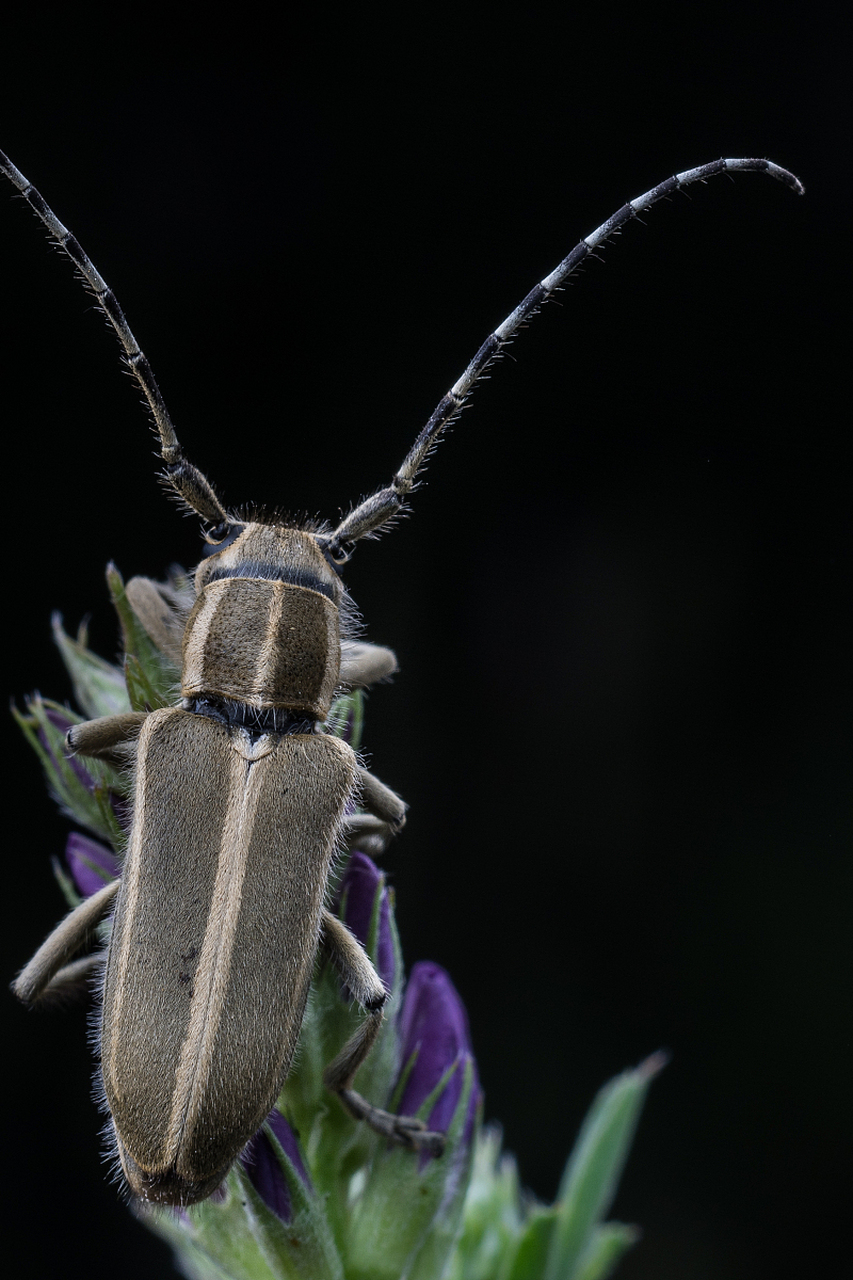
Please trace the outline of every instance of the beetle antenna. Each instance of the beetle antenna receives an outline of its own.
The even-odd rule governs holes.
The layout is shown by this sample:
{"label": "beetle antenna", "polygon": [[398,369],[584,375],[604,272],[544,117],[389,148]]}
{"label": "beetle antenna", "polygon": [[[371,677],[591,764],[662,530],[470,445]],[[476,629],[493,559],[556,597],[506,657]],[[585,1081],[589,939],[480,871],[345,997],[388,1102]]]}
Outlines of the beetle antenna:
{"label": "beetle antenna", "polygon": [[484,342],[461,377],[439,402],[389,486],[378,491],[355,507],[329,536],[328,549],[334,561],[341,563],[348,559],[355,542],[386,527],[403,508],[407,496],[415,486],[415,480],[444,429],[457,418],[476,382],[518,332],[565,282],[581,263],[625,224],[674,191],[724,172],[745,171],[763,172],[782,182],[798,194],[804,194],[804,186],[793,174],[766,159],[745,158],[719,160],[675,175],[628,203],[577,245],[558,267],[541,281]]}
{"label": "beetle antenna", "polygon": [[185,458],[160,390],[147,358],[139,347],[115,296],[74,236],[59,220],[38,191],[0,150],[0,169],[12,182],[47,228],[53,241],[69,256],[93,294],[98,305],[116,331],[125,354],[125,362],[139,383],[149,405],[160,440],[160,455],[165,465],[165,479],[186,506],[200,516],[205,525],[209,527],[208,536],[217,542],[224,537],[229,526],[228,518],[211,484],[201,472]]}

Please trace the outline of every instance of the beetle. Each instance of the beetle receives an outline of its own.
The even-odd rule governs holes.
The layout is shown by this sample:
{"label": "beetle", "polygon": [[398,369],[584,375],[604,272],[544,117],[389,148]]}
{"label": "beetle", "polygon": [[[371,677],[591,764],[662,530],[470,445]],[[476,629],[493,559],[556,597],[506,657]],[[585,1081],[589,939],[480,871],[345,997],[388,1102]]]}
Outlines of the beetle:
{"label": "beetle", "polygon": [[96,924],[113,912],[101,1000],[100,1071],[124,1176],[132,1192],[146,1201],[190,1205],[213,1194],[280,1095],[298,1040],[315,958],[322,947],[365,1012],[360,1027],[327,1069],[324,1080],[350,1113],[393,1142],[440,1155],[444,1138],[411,1117],[392,1115],[354,1091],[353,1078],[378,1035],[388,994],[360,944],[327,907],[328,886],[340,851],[367,836],[381,847],[405,822],[404,801],[359,764],[353,749],[324,728],[336,689],[368,686],[397,670],[392,650],[354,640],[347,627],[347,597],[340,573],[358,542],[386,530],[401,513],[432,447],[463,406],[477,379],[589,254],[632,219],[675,190],[724,172],[762,171],[802,194],[800,180],[767,159],[723,159],[675,175],[626,205],[589,235],[494,330],[425,424],[390,484],[355,505],[338,524],[285,523],[279,516],[245,518],[227,510],[205,475],[186,458],[150,367],[113,294],[78,243],[24,176],[0,152],[0,166],[83,276],[113,327],[152,411],[166,485],[199,520],[205,545],[189,601],[175,601],[147,578],[127,584],[132,605],[157,646],[181,660],[181,694],[169,708],[104,717],[69,729],[68,749],[83,756],[125,759],[133,769],[133,815],[121,877],[82,903],[53,932],[13,983],[17,996],[32,1004],[64,984],[72,958]]}

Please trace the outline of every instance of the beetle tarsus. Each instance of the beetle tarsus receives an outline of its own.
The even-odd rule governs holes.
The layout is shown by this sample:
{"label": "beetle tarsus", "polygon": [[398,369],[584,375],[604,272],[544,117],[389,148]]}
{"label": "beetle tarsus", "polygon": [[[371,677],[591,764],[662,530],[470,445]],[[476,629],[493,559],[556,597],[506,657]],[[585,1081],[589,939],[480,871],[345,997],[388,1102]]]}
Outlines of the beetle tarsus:
{"label": "beetle tarsus", "polygon": [[433,1156],[441,1156],[446,1144],[446,1135],[440,1132],[428,1130],[423,1122],[415,1117],[394,1114],[373,1106],[354,1090],[344,1089],[338,1091],[342,1104],[355,1119],[364,1121],[369,1127],[384,1137],[410,1150],[424,1152]]}

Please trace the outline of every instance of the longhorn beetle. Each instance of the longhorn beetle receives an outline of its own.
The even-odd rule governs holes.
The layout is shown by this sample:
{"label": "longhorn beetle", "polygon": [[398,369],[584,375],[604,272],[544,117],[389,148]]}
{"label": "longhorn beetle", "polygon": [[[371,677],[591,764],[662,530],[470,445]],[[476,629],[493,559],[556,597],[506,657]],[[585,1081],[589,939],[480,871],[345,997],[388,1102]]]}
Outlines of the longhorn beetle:
{"label": "longhorn beetle", "polygon": [[350,746],[324,729],[336,688],[367,686],[397,669],[392,651],[347,637],[341,571],[359,540],[384,531],[401,512],[434,443],[460,410],[478,378],[588,255],[633,218],[675,190],[724,172],[760,170],[802,194],[797,177],[765,159],[724,159],[675,175],[623,207],[576,246],[490,335],[424,426],[390,484],[354,506],[339,524],[281,524],[281,517],[245,519],[227,511],[206,477],[185,457],[153,374],[113,294],[78,243],[23,175],[0,152],[0,166],[83,276],[116,333],[153,414],[166,481],[185,508],[199,516],[205,548],[194,578],[194,599],[185,613],[145,578],[127,584],[135,609],[157,645],[182,653],[180,699],[165,709],[103,717],[68,730],[69,750],[91,758],[124,752],[134,768],[133,816],[122,875],[74,909],[49,937],[13,984],[18,997],[32,1003],[62,984],[72,957],[98,921],[114,912],[103,986],[100,1040],[101,1073],[123,1171],[133,1193],[152,1202],[187,1205],[210,1197],[273,1106],[282,1088],[297,1043],[317,949],[325,949],[366,1014],[357,1031],[327,1069],[324,1081],[353,1115],[396,1143],[439,1154],[443,1139],[416,1120],[382,1111],[352,1089],[353,1078],[379,1033],[387,993],[362,947],[325,904],[337,851],[367,833],[381,844],[404,823],[405,804],[360,764]]}

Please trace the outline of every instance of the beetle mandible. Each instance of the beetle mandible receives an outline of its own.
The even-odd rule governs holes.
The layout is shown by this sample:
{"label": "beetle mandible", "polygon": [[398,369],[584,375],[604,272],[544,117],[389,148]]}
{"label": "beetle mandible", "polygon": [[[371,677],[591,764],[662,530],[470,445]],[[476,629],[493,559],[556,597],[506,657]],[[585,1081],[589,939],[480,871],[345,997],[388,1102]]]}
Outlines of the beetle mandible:
{"label": "beetle mandible", "polygon": [[723,159],[673,176],[626,205],[578,244],[493,332],[431,415],[390,484],[358,504],[337,524],[285,524],[275,517],[246,519],[227,511],[209,481],[185,456],[154,377],[115,297],[78,243],[24,176],[0,152],[0,166],[81,273],[116,332],[153,415],[167,485],[201,522],[205,550],[194,577],[194,599],[184,611],[145,578],[127,584],[133,605],[157,645],[181,655],[181,697],[169,708],[91,720],[68,731],[69,750],[89,757],[125,755],[134,769],[133,818],[121,877],[82,903],[55,929],[14,983],[15,994],[31,1004],[63,983],[69,961],[99,921],[114,912],[103,987],[100,1041],[101,1075],[125,1178],[133,1193],[151,1202],[186,1205],[210,1197],[274,1105],[296,1049],[316,953],[323,947],[365,1013],[363,1023],[324,1073],[327,1084],[353,1116],[404,1147],[440,1153],[444,1139],[413,1118],[386,1113],[353,1091],[353,1079],[379,1033],[387,992],[360,944],[325,904],[338,851],[366,835],[380,847],[404,824],[405,804],[360,764],[350,746],[323,730],[336,689],[368,686],[397,669],[392,651],[348,637],[341,570],[359,540],[383,531],[401,512],[432,447],[462,407],[478,378],[586,257],[631,219],[677,189],[723,172],[762,171],[802,194],[800,180],[767,159]]}

